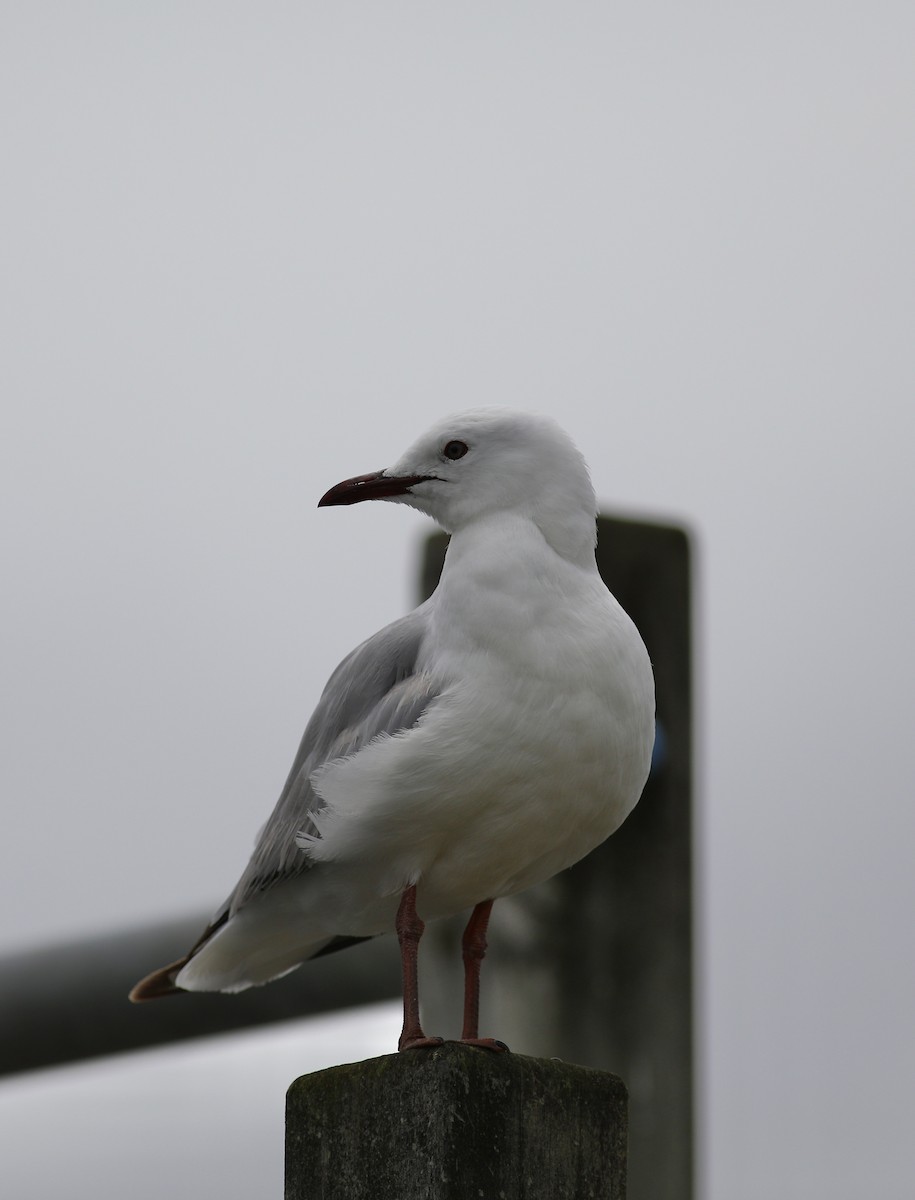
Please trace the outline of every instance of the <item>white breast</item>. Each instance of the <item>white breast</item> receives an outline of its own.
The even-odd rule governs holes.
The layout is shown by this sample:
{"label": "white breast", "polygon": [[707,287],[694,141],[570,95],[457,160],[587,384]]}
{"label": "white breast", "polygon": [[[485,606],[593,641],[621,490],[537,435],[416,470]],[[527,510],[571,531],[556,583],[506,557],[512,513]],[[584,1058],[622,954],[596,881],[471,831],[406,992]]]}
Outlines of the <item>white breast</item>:
{"label": "white breast", "polygon": [[[427,917],[457,912],[483,899],[518,891],[571,865],[614,831],[636,804],[647,774],[653,740],[654,694],[649,658],[636,629],[593,571],[568,563],[543,549],[543,568],[532,580],[529,567],[533,547],[518,542],[533,535],[527,527],[495,541],[490,530],[481,547],[465,537],[457,563],[452,556],[438,592],[426,662],[443,686],[439,698],[413,731],[381,740],[320,772],[315,785],[327,806],[319,820],[321,838],[311,851],[314,861],[359,864],[375,895],[393,895],[415,881]],[[523,574],[512,569],[519,554],[528,568]]]}

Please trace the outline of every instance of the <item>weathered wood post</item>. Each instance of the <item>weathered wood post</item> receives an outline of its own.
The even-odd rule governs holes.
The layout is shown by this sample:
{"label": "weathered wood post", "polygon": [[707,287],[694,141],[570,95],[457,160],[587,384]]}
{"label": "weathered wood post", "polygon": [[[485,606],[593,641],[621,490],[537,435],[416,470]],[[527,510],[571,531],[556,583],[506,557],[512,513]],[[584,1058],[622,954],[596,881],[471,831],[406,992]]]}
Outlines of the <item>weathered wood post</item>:
{"label": "weathered wood post", "polygon": [[446,1042],[440,1047],[410,1051],[321,1071],[295,1080],[287,1095],[286,1200],[608,1200],[625,1200],[626,1182],[627,1093],[617,1076],[558,1061],[495,1053]]}

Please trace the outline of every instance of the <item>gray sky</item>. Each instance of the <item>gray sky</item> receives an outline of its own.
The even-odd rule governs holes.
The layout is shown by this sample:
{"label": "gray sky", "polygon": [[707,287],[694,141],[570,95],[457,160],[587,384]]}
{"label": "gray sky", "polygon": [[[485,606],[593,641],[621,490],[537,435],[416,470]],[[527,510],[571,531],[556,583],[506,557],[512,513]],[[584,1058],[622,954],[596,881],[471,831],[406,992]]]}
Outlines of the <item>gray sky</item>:
{"label": "gray sky", "polygon": [[772,2],[736,6],[649,4],[7,4],[0,11],[0,110],[3,162],[0,496],[3,711],[0,950],[217,904],[234,881],[283,780],[304,722],[330,669],[354,643],[411,605],[421,517],[386,505],[316,512],[316,499],[339,478],[389,464],[432,418],[480,402],[553,412],[585,449],[604,508],[686,522],[697,534],[699,564],[701,1037],[704,1177],[709,1200],[910,1197],[914,877],[911,736],[915,579],[911,551],[913,400],[915,396],[915,11],[909,3]]}

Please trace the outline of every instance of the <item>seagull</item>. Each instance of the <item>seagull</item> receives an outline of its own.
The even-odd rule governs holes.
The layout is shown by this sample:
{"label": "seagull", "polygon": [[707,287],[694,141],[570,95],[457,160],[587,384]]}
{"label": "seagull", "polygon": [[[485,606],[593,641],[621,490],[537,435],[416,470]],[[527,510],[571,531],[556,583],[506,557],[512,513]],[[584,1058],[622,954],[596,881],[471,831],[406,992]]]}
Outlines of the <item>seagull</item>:
{"label": "seagull", "polygon": [[451,537],[439,585],[427,601],[356,647],[332,673],[305,731],[285,786],[236,887],[187,955],[140,980],[129,996],[139,1002],[184,991],[236,992],[281,977],[310,959],[393,929],[402,958],[404,1018],[399,1051],[440,1044],[420,1026],[416,960],[425,920],[471,911],[462,942],[465,987],[462,1042],[498,1052],[505,1043],[479,1036],[479,978],[492,902],[550,878],[578,861],[617,829],[637,803],[647,778],[654,738],[654,682],[649,657],[638,630],[597,574],[596,501],[585,460],[568,435],[550,417],[506,409],[478,408],[440,420],[391,467],[342,481],[320,498],[319,507],[385,500],[408,505],[433,518]]}

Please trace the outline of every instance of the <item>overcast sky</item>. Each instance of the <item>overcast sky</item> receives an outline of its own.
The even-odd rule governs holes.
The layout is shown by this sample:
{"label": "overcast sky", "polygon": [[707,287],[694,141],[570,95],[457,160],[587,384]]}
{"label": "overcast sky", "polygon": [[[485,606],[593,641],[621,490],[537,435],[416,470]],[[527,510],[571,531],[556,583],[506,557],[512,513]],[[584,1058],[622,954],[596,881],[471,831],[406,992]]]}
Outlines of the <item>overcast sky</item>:
{"label": "overcast sky", "polygon": [[915,595],[911,529],[915,378],[915,10],[909,2],[613,3],[46,4],[0,6],[0,118],[2,135],[0,524],[2,528],[2,950],[217,905],[234,881],[283,781],[303,725],[328,673],[350,646],[412,605],[422,517],[387,505],[316,511],[316,499],[339,478],[389,465],[431,419],[472,404],[504,404],[555,414],[586,451],[603,509],[685,523],[696,534],[703,1170],[707,1200],[910,1198],[914,1058],[912,689]]}

